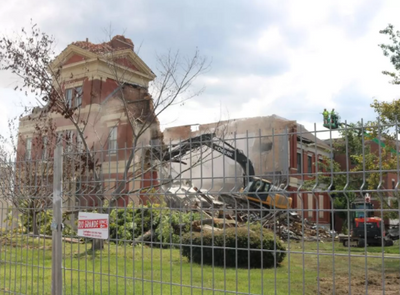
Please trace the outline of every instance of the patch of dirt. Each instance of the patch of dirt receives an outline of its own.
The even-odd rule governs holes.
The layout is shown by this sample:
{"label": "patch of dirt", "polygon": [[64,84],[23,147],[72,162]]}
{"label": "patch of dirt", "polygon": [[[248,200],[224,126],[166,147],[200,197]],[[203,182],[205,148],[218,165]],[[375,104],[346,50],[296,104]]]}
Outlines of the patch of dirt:
{"label": "patch of dirt", "polygon": [[[358,295],[365,295],[363,294],[374,295],[383,294],[382,275],[381,273],[372,273],[368,273],[367,290],[366,287],[365,278],[363,274],[356,275],[352,275],[350,279],[351,279],[351,294]],[[319,278],[320,285],[319,289],[321,294],[350,294],[349,287],[349,277],[340,275],[341,276],[335,276],[335,290],[333,290],[333,282],[332,278]],[[394,273],[392,274],[386,274],[385,279],[384,286],[386,295],[390,295],[399,294],[400,284],[400,273]]]}

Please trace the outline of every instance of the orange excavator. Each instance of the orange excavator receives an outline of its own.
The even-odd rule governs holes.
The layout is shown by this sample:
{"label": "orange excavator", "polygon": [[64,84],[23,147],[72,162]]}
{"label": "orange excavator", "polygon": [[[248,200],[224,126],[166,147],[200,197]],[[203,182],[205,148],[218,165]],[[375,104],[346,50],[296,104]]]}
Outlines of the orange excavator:
{"label": "orange excavator", "polygon": [[373,246],[393,246],[393,240],[399,239],[398,231],[393,231],[388,234],[386,233],[382,218],[374,216],[374,206],[371,202],[371,197],[367,194],[364,200],[356,200],[351,204],[350,221],[350,235],[339,235],[339,240],[346,247],[352,244],[352,243],[359,247],[365,247],[366,245]]}

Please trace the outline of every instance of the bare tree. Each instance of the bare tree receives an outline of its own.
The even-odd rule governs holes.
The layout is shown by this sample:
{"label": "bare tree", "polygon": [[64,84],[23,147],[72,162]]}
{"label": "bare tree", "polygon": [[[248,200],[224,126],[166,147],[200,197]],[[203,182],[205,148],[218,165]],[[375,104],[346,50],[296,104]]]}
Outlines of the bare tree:
{"label": "bare tree", "polygon": [[[2,198],[21,214],[25,221],[30,221],[26,229],[28,232],[32,231],[35,235],[39,235],[39,224],[38,215],[52,208],[53,180],[53,176],[54,158],[53,153],[56,142],[54,136],[55,132],[51,120],[46,120],[47,125],[36,125],[35,118],[27,117],[21,123],[34,121],[35,131],[30,139],[26,139],[23,137],[19,137],[19,145],[7,150],[7,139],[3,137],[0,140],[0,194]],[[68,185],[68,178],[76,172],[78,168],[72,165],[76,164],[66,157],[63,167],[63,184]]]}
{"label": "bare tree", "polygon": [[[72,147],[76,151],[68,156],[71,161],[69,178],[86,177],[86,192],[91,191],[97,200],[97,206],[101,207],[105,198],[102,173],[102,165],[105,151],[109,146],[110,131],[102,125],[102,118],[110,112],[110,108],[122,115],[114,125],[119,125],[122,120],[127,121],[132,140],[125,152],[122,176],[112,190],[110,206],[115,206],[121,196],[140,192],[145,187],[135,187],[129,190],[129,183],[136,179],[141,179],[146,172],[156,170],[163,165],[162,161],[148,161],[146,166],[141,165],[141,161],[154,157],[149,152],[139,153],[143,146],[148,144],[144,135],[150,133],[150,139],[159,142],[162,146],[162,137],[157,117],[174,104],[180,104],[194,96],[200,94],[203,89],[192,91],[193,81],[210,68],[205,58],[201,56],[198,50],[190,57],[184,57],[178,52],[174,53],[170,51],[157,57],[158,67],[158,75],[149,87],[137,85],[130,82],[132,73],[127,62],[128,50],[133,51],[133,43],[130,50],[130,40],[120,36],[98,45],[94,50],[98,60],[105,62],[113,74],[114,90],[105,98],[95,89],[90,89],[88,93],[78,89],[71,94],[65,91],[67,83],[75,78],[73,73],[67,75],[63,65],[66,60],[60,61],[54,50],[54,38],[42,32],[36,25],[32,25],[27,32],[24,28],[18,37],[3,37],[0,41],[0,69],[9,71],[19,77],[15,90],[25,91],[26,95],[32,98],[36,103],[26,107],[25,115],[32,114],[32,105],[40,108],[33,124],[40,134],[44,132],[43,121],[54,115],[64,116],[74,127],[74,132],[63,136],[66,146]],[[58,139],[57,126],[46,130],[48,135]],[[28,201],[33,194],[20,191],[17,197]],[[17,142],[13,139],[18,138],[18,143],[21,144],[21,133],[9,139],[17,151]],[[134,99],[128,94],[139,87],[141,95],[138,99]],[[90,97],[85,112],[81,111],[82,97]],[[50,199],[51,192],[36,191],[35,195],[46,196],[46,200]],[[81,76],[89,75],[87,67],[83,63]],[[17,126],[18,117],[10,121],[10,126]],[[93,243],[94,249],[102,248],[102,243]],[[117,47],[122,43],[128,43],[124,50]],[[90,42],[85,41],[84,46],[91,46]],[[11,186],[15,193],[15,184]],[[162,185],[159,183],[151,187]],[[114,46],[116,41],[118,46]]]}

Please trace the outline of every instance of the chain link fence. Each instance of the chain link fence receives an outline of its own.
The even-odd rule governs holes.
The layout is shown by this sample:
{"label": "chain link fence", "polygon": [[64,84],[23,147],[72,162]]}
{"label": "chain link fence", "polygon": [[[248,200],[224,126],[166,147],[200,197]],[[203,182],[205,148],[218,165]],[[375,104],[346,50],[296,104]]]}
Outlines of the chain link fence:
{"label": "chain link fence", "polygon": [[301,132],[264,135],[256,134],[218,138],[213,134],[205,134],[167,144],[93,151],[90,158],[83,152],[60,145],[47,157],[33,157],[5,160],[1,163],[0,218],[0,293],[9,294],[398,294],[400,286],[399,202],[398,193],[400,160],[397,138],[382,137],[378,128],[368,134],[359,128],[343,130],[340,138],[333,132]]}

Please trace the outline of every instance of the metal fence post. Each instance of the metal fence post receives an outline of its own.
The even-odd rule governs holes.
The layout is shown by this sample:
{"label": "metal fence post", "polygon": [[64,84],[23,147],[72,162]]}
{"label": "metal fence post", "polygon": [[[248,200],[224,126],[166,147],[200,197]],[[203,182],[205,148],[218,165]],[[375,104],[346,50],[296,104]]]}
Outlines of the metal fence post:
{"label": "metal fence post", "polygon": [[63,164],[62,155],[62,147],[59,143],[55,148],[54,157],[53,186],[53,209],[52,232],[52,295],[58,295],[62,294],[62,168]]}

